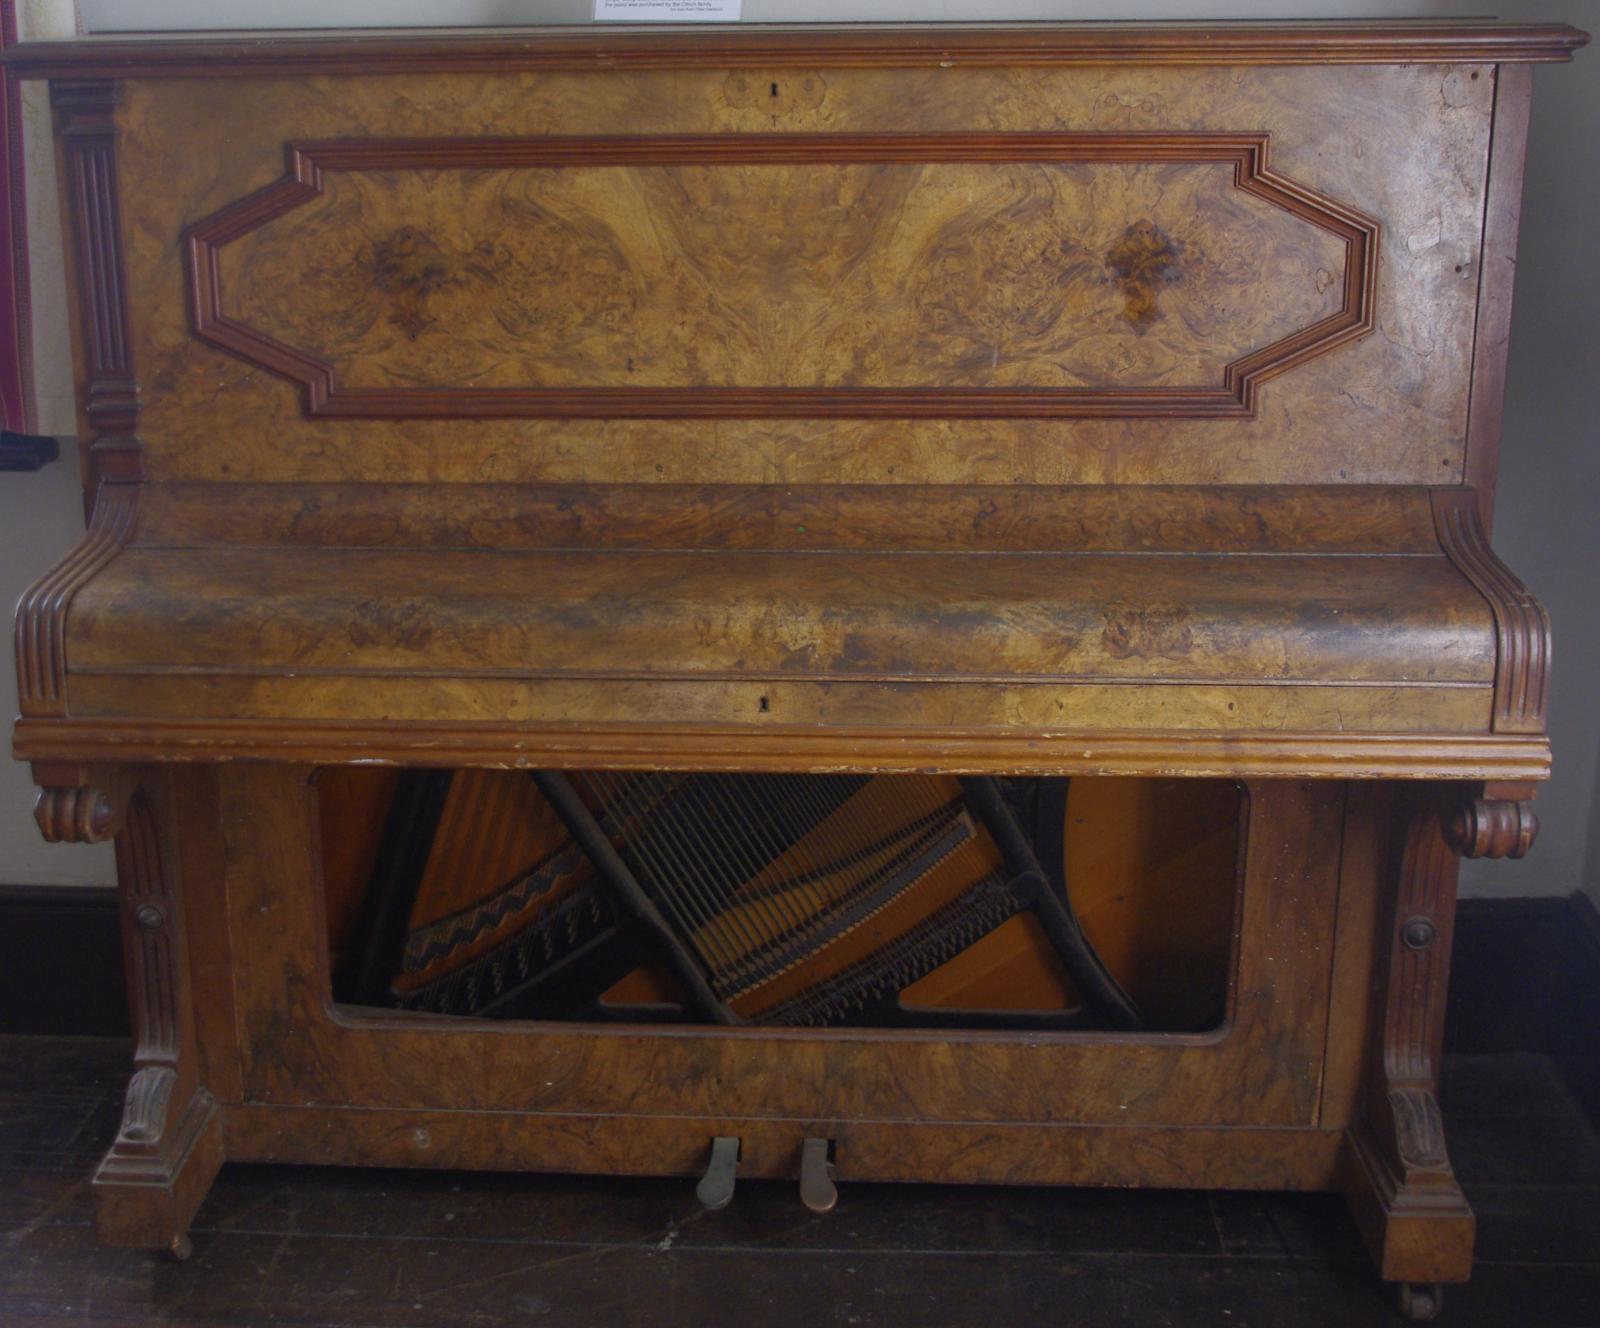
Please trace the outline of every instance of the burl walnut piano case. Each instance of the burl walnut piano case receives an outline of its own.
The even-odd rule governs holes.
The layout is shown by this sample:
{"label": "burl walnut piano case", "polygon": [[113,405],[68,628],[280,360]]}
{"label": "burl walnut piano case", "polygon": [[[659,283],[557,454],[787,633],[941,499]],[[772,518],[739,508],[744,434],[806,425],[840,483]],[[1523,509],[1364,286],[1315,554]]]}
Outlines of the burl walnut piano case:
{"label": "burl walnut piano case", "polygon": [[[24,45],[10,67],[51,82],[71,239],[89,533],[19,604],[17,758],[32,762],[47,839],[116,841],[137,1051],[120,1132],[93,1181],[104,1241],[175,1249],[224,1160],[699,1175],[715,1137],[735,1138],[741,1176],[796,1176],[806,1140],[823,1140],[838,1179],[1337,1189],[1414,1316],[1470,1268],[1474,1218],[1452,1176],[1434,1093],[1458,857],[1522,855],[1537,829],[1528,803],[1546,774],[1547,617],[1489,545],[1532,62],[1566,59],[1585,38],[1567,27],[1401,25],[628,31]],[[1245,809],[1225,1010],[1214,1028],[1179,1033],[496,1021],[358,1008],[332,999],[323,874],[345,828],[318,811],[326,773],[369,764],[475,770],[904,773],[1235,781]]]}

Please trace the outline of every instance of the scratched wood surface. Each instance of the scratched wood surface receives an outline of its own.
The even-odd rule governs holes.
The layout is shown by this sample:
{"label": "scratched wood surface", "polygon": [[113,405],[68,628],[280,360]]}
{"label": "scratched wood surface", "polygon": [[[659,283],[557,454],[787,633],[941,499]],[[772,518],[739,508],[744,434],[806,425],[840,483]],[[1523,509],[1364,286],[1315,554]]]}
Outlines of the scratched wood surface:
{"label": "scratched wood surface", "polygon": [[[124,231],[149,473],[154,479],[809,482],[1455,482],[1461,475],[1492,66],[1296,69],[760,70],[129,82],[118,114]],[[303,420],[296,385],[195,339],[188,329],[180,247],[182,229],[280,178],[288,140],[476,134],[521,137],[639,133],[669,134],[1268,133],[1273,169],[1379,222],[1376,331],[1264,382],[1254,421],[1045,419]],[[1339,266],[1326,233],[1243,195],[1207,165],[914,165],[802,165],[369,175],[331,172],[325,202],[284,216],[229,258],[239,311],[319,344],[358,377],[617,382],[851,385],[1178,382],[1326,307]],[[480,245],[503,245],[519,301],[486,302],[471,269]],[[563,298],[542,294],[541,264],[560,260]],[[987,264],[984,283],[957,274],[969,251]],[[440,356],[445,326],[469,329],[459,348]],[[629,364],[619,316],[643,351]],[[1047,246],[1064,235],[1074,246],[1057,264]],[[781,301],[768,286],[774,272],[793,284]],[[380,276],[359,299],[361,264]],[[543,258],[524,231],[555,240]]]}

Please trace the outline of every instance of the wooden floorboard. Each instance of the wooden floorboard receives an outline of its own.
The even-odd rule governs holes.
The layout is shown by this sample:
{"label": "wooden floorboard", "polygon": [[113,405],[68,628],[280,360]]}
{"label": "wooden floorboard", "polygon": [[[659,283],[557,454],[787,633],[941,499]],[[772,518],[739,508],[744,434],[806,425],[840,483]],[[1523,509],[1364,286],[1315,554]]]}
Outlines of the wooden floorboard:
{"label": "wooden floorboard", "polygon": [[[115,1129],[128,1049],[117,1040],[0,1038],[0,1323],[9,1328],[64,1324],[325,1325],[329,1328],[486,1328],[490,1325],[737,1325],[741,1328],[976,1325],[1215,1325],[1219,1328],[1324,1328],[1397,1323],[1338,1200],[1327,1196],[847,1185],[835,1214],[812,1216],[786,1183],[742,1183],[729,1210],[706,1214],[684,1181],[227,1167],[195,1222],[193,1257],[186,1265],[94,1245],[87,1175]],[[1548,1058],[1533,1054],[1453,1057],[1442,1096],[1458,1172],[1480,1215],[1479,1261],[1472,1283],[1448,1291],[1445,1324],[1473,1328],[1593,1328],[1600,1323],[1600,1142]]]}

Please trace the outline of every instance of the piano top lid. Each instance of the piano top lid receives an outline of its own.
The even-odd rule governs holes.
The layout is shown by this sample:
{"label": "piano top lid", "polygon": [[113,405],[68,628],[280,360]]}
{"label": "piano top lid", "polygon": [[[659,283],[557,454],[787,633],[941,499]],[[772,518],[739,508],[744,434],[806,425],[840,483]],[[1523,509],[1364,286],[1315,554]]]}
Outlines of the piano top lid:
{"label": "piano top lid", "polygon": [[69,41],[24,43],[4,52],[4,63],[20,77],[64,79],[270,75],[704,68],[740,64],[770,69],[1160,65],[1283,65],[1540,62],[1566,61],[1589,35],[1567,24],[1398,20],[1381,22],[945,24],[605,26],[326,33],[278,33],[223,37],[94,37]]}

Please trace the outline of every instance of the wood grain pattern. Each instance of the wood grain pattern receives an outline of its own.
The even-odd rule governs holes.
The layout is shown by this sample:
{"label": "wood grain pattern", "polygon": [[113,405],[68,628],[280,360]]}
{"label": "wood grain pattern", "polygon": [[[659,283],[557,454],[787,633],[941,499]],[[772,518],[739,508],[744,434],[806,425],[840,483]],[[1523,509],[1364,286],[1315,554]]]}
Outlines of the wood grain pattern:
{"label": "wood grain pattern", "polygon": [[1443,558],[1164,555],[916,554],[707,553],[695,550],[589,554],[212,550],[202,566],[186,551],[127,549],[74,599],[72,673],[241,672],[264,676],[311,671],[607,681],[812,681],[1088,683],[1121,680],[1200,683],[1229,681],[1488,685],[1494,678],[1493,635],[1478,597]]}
{"label": "wood grain pattern", "polygon": [[[286,177],[186,231],[191,320],[201,338],[302,385],[310,417],[799,418],[1253,416],[1258,384],[1372,330],[1378,225],[1269,168],[1267,135],[788,135],[352,141],[290,144]],[[1164,231],[1166,308],[1149,287],[1128,316],[1128,235]]]}
{"label": "wood grain pattern", "polygon": [[541,485],[476,484],[147,485],[141,495],[140,547],[179,549],[295,545],[329,549],[423,548],[513,550],[689,549],[815,552],[865,550],[915,552],[1238,553],[1437,554],[1439,547],[1428,492],[1414,488],[1355,486],[986,485],[982,487],[890,485],[710,485],[656,484]]}
{"label": "wood grain pattern", "polygon": [[848,29],[696,26],[691,31],[554,29],[533,33],[506,32],[235,39],[26,43],[7,52],[4,61],[22,77],[235,77],[243,74],[486,73],[567,70],[627,70],[721,68],[732,64],[779,70],[829,68],[1093,66],[1126,63],[1154,66],[1371,63],[1563,61],[1586,42],[1588,35],[1562,24],[1403,21],[1374,23],[1075,24],[1068,25],[854,25]]}
{"label": "wood grain pattern", "polygon": [[414,721],[745,726],[754,748],[773,728],[819,722],[858,730],[982,726],[1021,741],[1094,727],[1480,732],[1486,729],[1494,666],[1489,616],[1442,558],[1222,558],[1201,556],[891,555],[631,553],[604,555],[349,553],[213,551],[202,566],[188,553],[137,550],[80,596],[74,611],[73,714],[81,716],[375,721],[402,712]]}
{"label": "wood grain pattern", "polygon": [[1485,225],[1480,266],[1465,474],[1465,482],[1476,490],[1485,532],[1492,531],[1495,484],[1498,473],[1516,258],[1532,88],[1531,69],[1506,64],[1497,69],[1492,143],[1486,191]]}
{"label": "wood grain pattern", "polygon": [[1340,889],[1333,958],[1332,995],[1319,1122],[1326,1129],[1346,1130],[1364,1115],[1368,1101],[1364,1095],[1377,990],[1373,973],[1380,929],[1387,925],[1392,870],[1394,801],[1404,786],[1382,781],[1351,781],[1347,786],[1344,838],[1340,850]]}
{"label": "wood grain pattern", "polygon": [[1226,1176],[1230,1189],[1324,1189],[1337,1173],[1339,1136],[1331,1132],[1274,1127],[1186,1127],[1087,1125],[1065,1121],[1044,1125],[788,1120],[726,1116],[629,1119],[514,1111],[408,1111],[401,1126],[392,1110],[248,1104],[228,1111],[230,1135],[240,1161],[481,1170],[544,1170],[582,1174],[656,1174],[696,1176],[704,1169],[710,1137],[719,1132],[741,1138],[740,1177],[794,1180],[798,1172],[801,1131],[825,1127],[836,1141],[838,1180],[917,1181],[932,1170],[956,1183],[1021,1184],[1094,1184],[1209,1188]]}
{"label": "wood grain pattern", "polygon": [[[786,735],[820,725],[855,733],[879,759],[905,742],[936,760],[936,735],[984,735],[983,759],[1027,761],[1029,752],[1050,751],[1053,759],[1073,759],[1074,744],[1090,743],[1099,760],[1129,756],[1137,767],[1154,758],[1161,742],[1240,743],[1223,773],[1243,774],[1262,761],[1262,770],[1321,775],[1360,754],[1364,768],[1417,770],[1458,757],[1502,769],[1502,778],[1528,778],[1530,769],[1547,768],[1548,744],[1541,738],[1473,744],[1486,727],[1488,688],[1311,684],[1075,683],[936,682],[707,680],[673,683],[626,680],[416,677],[409,680],[326,672],[295,679],[181,672],[82,676],[75,686],[75,719],[33,732],[61,739],[63,756],[76,755],[78,735],[128,733],[130,725],[172,740],[160,759],[187,759],[186,728],[227,751],[248,734],[301,723],[308,751],[363,731],[389,751],[427,751],[434,738],[413,740],[391,718],[397,706],[453,748],[492,753],[491,763],[516,762],[524,747],[581,754],[580,728],[595,731],[597,751],[613,747],[604,732],[632,732],[628,761],[647,763],[649,743],[660,741],[668,764],[697,748],[733,763],[741,746],[751,761],[774,760],[770,749]],[[506,742],[483,737],[494,723],[506,724]],[[823,742],[813,752],[839,758],[844,748]],[[1166,757],[1174,771],[1184,768],[1184,752],[1174,749]],[[218,715],[198,720],[193,713],[200,700]],[[1302,773],[1289,764],[1292,754],[1309,763]],[[127,714],[135,685],[140,715]],[[1207,763],[1222,748],[1203,745]]]}
{"label": "wood grain pattern", "polygon": [[1225,979],[1233,947],[1242,846],[1248,834],[1244,791],[1227,780],[1073,779],[1068,791],[1064,868],[1074,910],[1095,951],[1153,1025],[1165,1029],[1199,1029],[1209,1026],[1225,1003]]}
{"label": "wood grain pattern", "polygon": [[950,960],[901,991],[900,1003],[910,1009],[933,1008],[1016,1010],[1060,1010],[1078,1007],[1082,1001],[1066,970],[1050,946],[1048,937],[1031,913],[1015,915]]}
{"label": "wood grain pattern", "polygon": [[[1480,69],[1256,69],[1237,79],[1216,70],[1131,68],[1098,70],[820,70],[791,79],[742,70],[543,75],[531,80],[437,76],[402,93],[392,79],[348,79],[333,85],[262,79],[222,100],[200,82],[129,82],[120,114],[131,297],[143,313],[135,332],[145,391],[146,461],[160,479],[307,481],[830,483],[1355,482],[1449,483],[1460,477],[1491,90]],[[661,137],[962,136],[1036,135],[1188,138],[1252,132],[1270,135],[1273,171],[1378,220],[1384,231],[1383,279],[1372,297],[1377,331],[1261,385],[1249,427],[1224,434],[1219,419],[381,419],[302,418],[299,387],[195,338],[179,277],[183,230],[280,178],[285,142],[416,139],[459,124],[490,140],[638,137],[642,115]],[[1302,234],[1336,238],[1236,188],[1227,192]],[[694,167],[726,181],[751,171],[819,176],[820,167]],[[1096,253],[1114,325],[1126,328],[1123,293]],[[1147,213],[1115,208],[1105,247]],[[1175,321],[1170,313],[1144,333],[1118,334],[1127,344],[1150,343]],[[940,170],[996,174],[1001,166],[953,163]],[[1186,298],[1181,282],[1163,288],[1162,302]],[[373,233],[380,241],[398,219],[388,215]],[[646,168],[596,169],[608,179]]]}
{"label": "wood grain pattern", "polygon": [[204,997],[194,1002],[195,1045],[201,1082],[219,1103],[237,1101],[242,1094],[233,978],[235,959],[228,933],[224,892],[215,884],[225,879],[218,772],[214,765],[166,766],[166,779],[174,802],[184,810],[173,822],[173,861],[183,895],[185,929],[192,989]]}
{"label": "wood grain pattern", "polygon": [[332,966],[341,970],[351,962],[367,894],[379,856],[387,814],[399,779],[399,771],[352,766],[327,768],[319,773],[317,784],[328,939]]}

